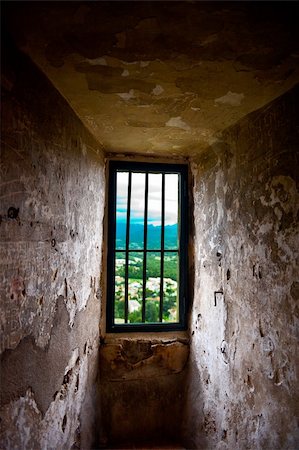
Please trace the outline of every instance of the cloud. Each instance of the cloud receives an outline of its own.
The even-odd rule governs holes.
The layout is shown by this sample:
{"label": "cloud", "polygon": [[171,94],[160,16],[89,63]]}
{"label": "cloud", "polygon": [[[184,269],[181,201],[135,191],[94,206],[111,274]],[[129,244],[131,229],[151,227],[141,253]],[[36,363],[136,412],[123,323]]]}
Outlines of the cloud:
{"label": "cloud", "polygon": [[[155,225],[161,225],[161,218],[162,174],[149,174],[148,199],[148,223]],[[145,184],[145,173],[132,173],[131,206],[131,221],[134,223],[143,223],[144,219],[144,206]],[[178,219],[178,174],[165,174],[165,224],[169,225],[177,223]],[[128,177],[128,172],[117,172],[117,219],[122,221],[126,219],[127,203]]]}

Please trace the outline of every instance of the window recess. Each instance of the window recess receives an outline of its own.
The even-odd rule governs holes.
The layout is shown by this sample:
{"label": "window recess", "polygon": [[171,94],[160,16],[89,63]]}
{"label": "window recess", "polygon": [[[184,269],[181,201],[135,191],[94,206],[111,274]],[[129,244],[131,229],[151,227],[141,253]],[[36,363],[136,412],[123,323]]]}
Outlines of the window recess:
{"label": "window recess", "polygon": [[187,257],[188,240],[187,219],[188,204],[187,193],[187,165],[127,162],[121,161],[109,161],[108,234],[107,297],[107,332],[184,330],[186,327],[187,271],[188,264]]}

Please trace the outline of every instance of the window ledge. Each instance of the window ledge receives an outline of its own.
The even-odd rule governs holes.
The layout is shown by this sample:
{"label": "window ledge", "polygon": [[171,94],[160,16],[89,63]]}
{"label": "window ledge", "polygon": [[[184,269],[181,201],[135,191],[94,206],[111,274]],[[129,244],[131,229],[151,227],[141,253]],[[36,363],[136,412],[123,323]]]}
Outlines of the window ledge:
{"label": "window ledge", "polygon": [[106,333],[105,337],[100,340],[104,344],[126,341],[149,341],[153,343],[161,343],[166,344],[174,342],[180,342],[185,344],[189,344],[190,340],[188,331],[182,331],[158,332],[160,333],[152,332],[140,332]]}
{"label": "window ledge", "polygon": [[152,379],[157,377],[175,375],[181,373],[185,369],[189,356],[189,340],[186,333],[176,333],[171,336],[146,336],[143,334],[133,338],[131,334],[120,337],[118,333],[116,336],[108,336],[104,343],[100,347],[100,371],[102,381],[112,381],[127,382],[142,379]]}

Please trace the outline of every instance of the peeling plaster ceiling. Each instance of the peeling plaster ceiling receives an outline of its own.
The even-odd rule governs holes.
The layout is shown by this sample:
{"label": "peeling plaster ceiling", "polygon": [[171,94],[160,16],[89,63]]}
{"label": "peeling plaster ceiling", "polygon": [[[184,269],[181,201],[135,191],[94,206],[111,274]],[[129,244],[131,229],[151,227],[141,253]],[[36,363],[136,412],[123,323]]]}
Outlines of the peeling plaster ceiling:
{"label": "peeling plaster ceiling", "polygon": [[280,3],[172,2],[13,2],[6,5],[4,13],[8,27],[19,47],[31,57],[65,98],[105,151],[170,156],[192,156],[221,139],[221,132],[249,113],[263,106],[299,82],[299,45],[298,8],[295,2]]}

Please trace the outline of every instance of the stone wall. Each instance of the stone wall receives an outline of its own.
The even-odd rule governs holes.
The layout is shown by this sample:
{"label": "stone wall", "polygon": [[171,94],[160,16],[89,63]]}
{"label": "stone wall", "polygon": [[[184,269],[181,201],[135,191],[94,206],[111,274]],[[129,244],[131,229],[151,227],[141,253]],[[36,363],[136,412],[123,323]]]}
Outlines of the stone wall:
{"label": "stone wall", "polygon": [[296,373],[298,333],[298,297],[299,293],[298,274],[298,122],[299,88],[295,88],[263,109],[251,114],[223,133],[222,139],[192,162],[194,180],[195,256],[195,293],[190,327],[191,335],[191,350],[184,422],[185,437],[188,448],[223,449],[296,449],[299,444],[299,435],[295,417],[298,412],[298,381]]}
{"label": "stone wall", "polygon": [[99,146],[82,125],[66,102],[27,57],[16,51],[6,38],[7,47],[4,53],[2,81],[2,133],[0,214],[1,330],[1,428],[0,447],[5,449],[74,448],[89,448],[94,434],[96,394],[95,381],[98,359],[99,325],[101,295],[100,282],[102,251],[102,223],[104,204],[104,166],[103,155]]}
{"label": "stone wall", "polygon": [[177,444],[181,436],[181,418],[184,396],[183,397],[186,374],[185,369],[189,354],[189,343],[187,337],[158,337],[151,337],[139,335],[139,337],[109,337],[100,349],[100,390],[102,417],[99,438],[101,445],[113,445],[121,449],[124,445],[137,446],[133,448],[143,447],[147,445]]}
{"label": "stone wall", "polygon": [[[223,449],[292,449],[298,447],[299,439],[295,421],[297,376],[295,371],[298,324],[298,242],[296,236],[298,201],[298,87],[264,108],[251,114],[223,133],[220,140],[192,160],[195,230],[195,266],[194,301],[190,320],[191,352],[189,357],[188,338],[126,336],[121,338],[103,336],[99,362],[99,327],[102,293],[100,287],[103,233],[102,228],[105,185],[103,153],[61,96],[26,57],[8,46],[4,59],[2,80],[3,104],[0,195],[1,335],[1,447],[9,449],[69,448],[91,448],[93,436],[99,436],[100,444],[149,440],[180,440],[182,422],[186,448]],[[100,430],[95,432],[96,415],[101,408]],[[100,366],[100,382],[94,382]]]}

